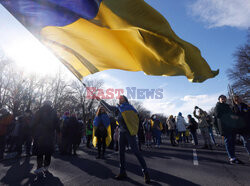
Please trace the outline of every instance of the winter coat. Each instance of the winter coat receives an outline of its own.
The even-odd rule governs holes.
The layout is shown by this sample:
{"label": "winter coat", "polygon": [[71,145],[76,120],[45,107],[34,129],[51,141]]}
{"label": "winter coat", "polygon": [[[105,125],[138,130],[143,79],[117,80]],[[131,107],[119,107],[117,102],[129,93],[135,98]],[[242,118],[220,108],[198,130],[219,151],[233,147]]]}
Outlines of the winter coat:
{"label": "winter coat", "polygon": [[152,132],[151,124],[148,120],[143,122],[143,127],[145,131],[145,133],[148,132]]}
{"label": "winter coat", "polygon": [[186,126],[187,124],[182,116],[178,115],[180,116],[177,116],[176,128],[177,128],[178,132],[185,132],[186,130]]}
{"label": "winter coat", "polygon": [[32,125],[33,134],[34,142],[34,148],[33,150],[34,154],[39,155],[49,153],[49,154],[53,153],[54,149],[55,131],[59,131],[59,120],[57,117],[56,113],[52,108],[51,106],[45,105],[35,114],[34,119]]}
{"label": "winter coat", "polygon": [[77,119],[77,118],[72,116],[72,117],[69,118],[69,129],[68,127],[69,133],[69,137],[70,141],[74,144],[79,144],[81,140],[81,128],[80,124]]}
{"label": "winter coat", "polygon": [[217,119],[218,123],[218,128],[222,136],[229,134],[233,133],[231,132],[236,132],[236,129],[241,127],[242,123],[243,125],[242,119],[241,119],[233,113],[229,105],[225,103],[223,103],[217,102],[215,109],[215,115]]}
{"label": "winter coat", "polygon": [[142,143],[146,142],[145,141],[145,138],[144,133],[142,121],[140,119],[139,123],[138,136],[138,140]]}
{"label": "winter coat", "polygon": [[172,119],[167,119],[167,122],[168,130],[175,130],[176,126],[175,121],[174,123]]}
{"label": "winter coat", "polygon": [[31,134],[31,123],[33,118],[31,117],[33,116],[23,116],[22,127],[21,131],[22,129],[22,134],[25,136],[30,136]]}
{"label": "winter coat", "polygon": [[249,136],[250,132],[250,110],[248,106],[244,103],[240,103],[240,105],[236,105],[236,103],[233,107],[233,111],[235,114],[243,119],[245,123],[245,126],[240,129],[239,128],[239,132],[243,134],[248,134]]}
{"label": "winter coat", "polygon": [[195,116],[198,120],[198,126],[200,130],[201,128],[201,130],[205,128],[208,128],[209,126],[209,124],[207,122],[207,114],[203,111],[202,110],[203,113],[199,115],[196,114],[196,111],[193,112],[194,118]]}
{"label": "winter coat", "polygon": [[69,130],[70,126],[69,118],[70,117],[67,116],[63,117],[63,119],[61,123],[61,128],[60,126],[61,130],[60,129],[62,137],[64,139],[65,139],[69,140],[70,138],[70,134]]}
{"label": "winter coat", "polygon": [[11,133],[11,137],[20,137],[21,136],[21,132],[22,124],[20,121],[16,121],[15,124],[15,125]]}
{"label": "winter coat", "polygon": [[195,133],[198,127],[198,123],[196,122],[194,118],[191,118],[189,121],[189,126],[187,128],[191,131],[189,132]]}

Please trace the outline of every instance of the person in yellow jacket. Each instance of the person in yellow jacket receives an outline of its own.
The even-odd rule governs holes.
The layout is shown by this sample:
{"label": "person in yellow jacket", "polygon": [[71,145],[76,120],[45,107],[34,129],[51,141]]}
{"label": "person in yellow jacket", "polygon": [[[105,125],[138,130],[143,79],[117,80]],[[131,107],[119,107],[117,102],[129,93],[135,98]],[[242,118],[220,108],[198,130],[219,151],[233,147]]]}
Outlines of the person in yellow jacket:
{"label": "person in yellow jacket", "polygon": [[103,106],[99,107],[94,120],[93,135],[93,145],[98,147],[98,152],[97,159],[104,158],[104,155],[105,151],[107,145],[108,147],[111,141],[111,132],[110,121],[109,117],[106,112]]}

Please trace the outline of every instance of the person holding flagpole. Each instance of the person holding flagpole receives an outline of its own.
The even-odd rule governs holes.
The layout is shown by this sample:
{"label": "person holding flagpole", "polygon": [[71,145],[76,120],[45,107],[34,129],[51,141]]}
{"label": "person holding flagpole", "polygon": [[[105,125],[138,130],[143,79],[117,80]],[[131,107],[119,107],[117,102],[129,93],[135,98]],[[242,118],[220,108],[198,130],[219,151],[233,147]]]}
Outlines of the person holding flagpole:
{"label": "person holding flagpole", "polygon": [[148,169],[145,161],[138,148],[138,146],[136,140],[136,135],[138,131],[139,125],[139,119],[138,114],[135,108],[130,104],[129,103],[127,97],[123,95],[122,94],[119,98],[119,104],[116,108],[116,106],[111,106],[104,101],[102,99],[101,101],[99,97],[96,97],[104,107],[113,112],[116,113],[117,120],[119,124],[120,135],[119,136],[119,144],[120,166],[120,172],[116,177],[116,179],[121,180],[126,178],[127,176],[125,166],[125,147],[127,142],[128,142],[130,146],[133,153],[134,153],[138,160],[142,168],[142,173],[143,171],[145,183],[150,183],[150,179]]}

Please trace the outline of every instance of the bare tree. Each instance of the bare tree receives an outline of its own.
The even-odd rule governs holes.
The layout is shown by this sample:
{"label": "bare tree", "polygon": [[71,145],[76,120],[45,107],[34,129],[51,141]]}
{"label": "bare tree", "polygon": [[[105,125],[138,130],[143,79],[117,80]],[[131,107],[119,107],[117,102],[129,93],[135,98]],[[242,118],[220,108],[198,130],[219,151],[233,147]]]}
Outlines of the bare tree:
{"label": "bare tree", "polygon": [[9,69],[9,64],[12,62],[4,56],[0,56],[0,108],[4,106],[5,104],[6,106],[7,100],[7,92],[9,84],[10,78],[8,71]]}
{"label": "bare tree", "polygon": [[98,102],[94,99],[92,98],[91,93],[92,92],[95,94],[98,90],[98,89],[102,88],[103,84],[103,81],[99,80],[85,80],[85,82],[84,82],[88,88],[90,88],[91,89],[87,90],[80,81],[76,80],[74,81],[72,81],[71,86],[74,92],[74,98],[77,103],[76,108],[76,110],[78,110],[84,122],[86,122],[86,120],[93,117],[95,111],[94,110],[98,104]]}
{"label": "bare tree", "polygon": [[136,101],[131,101],[131,104],[134,106],[138,113],[141,118],[150,118],[151,112],[148,110],[143,106],[142,102]]}
{"label": "bare tree", "polygon": [[232,82],[232,87],[235,93],[241,96],[242,96],[243,99],[249,103],[250,99],[250,29],[249,27],[248,33],[247,40],[246,44],[238,48],[239,49],[235,52],[234,56],[236,60],[235,61],[232,68],[228,70],[228,76],[229,78]]}

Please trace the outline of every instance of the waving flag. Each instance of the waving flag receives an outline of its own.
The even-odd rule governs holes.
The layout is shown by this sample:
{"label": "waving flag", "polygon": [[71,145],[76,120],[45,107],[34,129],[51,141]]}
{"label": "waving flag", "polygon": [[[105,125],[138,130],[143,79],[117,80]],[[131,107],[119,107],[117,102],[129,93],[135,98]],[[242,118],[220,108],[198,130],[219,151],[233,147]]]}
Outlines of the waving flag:
{"label": "waving flag", "polygon": [[130,71],[143,71],[149,75],[163,75],[170,76],[185,75],[191,82],[201,82],[218,74],[218,70],[213,72],[201,55],[199,49],[189,43],[182,40],[173,32],[169,24],[165,18],[155,10],[142,0],[0,0],[3,6],[10,12],[34,34],[38,34],[44,44],[51,48],[55,55],[80,79],[89,74],[108,69],[118,69]]}

